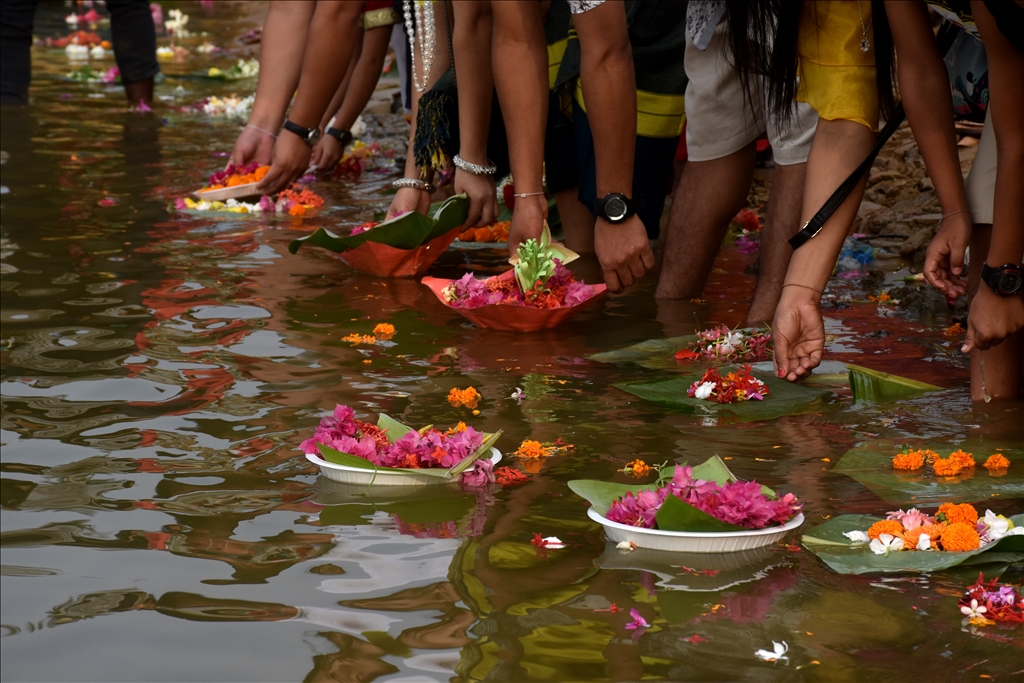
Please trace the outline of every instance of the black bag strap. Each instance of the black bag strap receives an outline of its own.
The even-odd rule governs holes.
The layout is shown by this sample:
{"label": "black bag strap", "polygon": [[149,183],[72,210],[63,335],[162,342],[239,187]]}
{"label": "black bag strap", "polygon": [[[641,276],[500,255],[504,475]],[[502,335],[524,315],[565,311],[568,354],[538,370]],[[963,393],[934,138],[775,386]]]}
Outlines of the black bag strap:
{"label": "black bag strap", "polygon": [[[905,112],[901,101],[878,136],[875,146],[862,162],[843,182],[818,211],[789,242],[794,251],[819,233],[824,224],[851,193],[871,167],[877,155],[905,118]],[[944,58],[956,37],[958,28],[949,22],[945,22],[938,35],[939,50]]]}

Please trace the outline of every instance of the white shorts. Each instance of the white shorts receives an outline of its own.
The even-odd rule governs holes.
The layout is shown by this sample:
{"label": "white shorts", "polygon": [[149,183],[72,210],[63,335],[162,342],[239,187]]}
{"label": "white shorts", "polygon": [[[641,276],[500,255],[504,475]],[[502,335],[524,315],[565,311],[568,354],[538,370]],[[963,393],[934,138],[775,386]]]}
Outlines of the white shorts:
{"label": "white shorts", "polygon": [[761,79],[757,78],[751,82],[756,92],[762,93],[752,104],[746,100],[739,75],[732,63],[726,21],[721,21],[715,29],[707,49],[702,51],[694,45],[692,38],[687,31],[684,67],[689,80],[685,93],[687,154],[690,161],[709,161],[727,156],[745,147],[767,130],[776,165],[791,165],[806,162],[819,116],[809,104],[798,103],[788,128],[779,127],[771,118],[766,120]]}
{"label": "white shorts", "polygon": [[965,182],[966,196],[973,224],[993,224],[997,158],[995,134],[991,121],[990,109],[986,115],[975,158]]}

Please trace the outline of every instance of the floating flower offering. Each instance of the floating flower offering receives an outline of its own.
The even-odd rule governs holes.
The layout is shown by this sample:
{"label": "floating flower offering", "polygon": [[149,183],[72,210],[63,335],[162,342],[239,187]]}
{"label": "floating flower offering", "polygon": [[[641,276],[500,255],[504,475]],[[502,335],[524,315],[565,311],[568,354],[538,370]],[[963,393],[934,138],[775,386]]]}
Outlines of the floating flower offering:
{"label": "floating flower offering", "polygon": [[179,210],[216,211],[235,213],[273,214],[303,217],[323,206],[324,200],[320,196],[308,189],[298,185],[280,192],[275,199],[267,195],[261,196],[258,202],[240,202],[237,198],[258,194],[255,188],[269,170],[270,166],[261,166],[255,161],[241,168],[230,165],[225,169],[211,175],[207,186],[195,192],[200,199],[180,198],[175,201],[175,208]]}
{"label": "floating flower offering", "polygon": [[529,459],[537,459],[552,456],[556,454],[569,452],[575,449],[575,445],[564,443],[560,438],[554,442],[544,443],[533,440],[524,440],[517,449],[515,453],[518,457]]}
{"label": "floating flower offering", "polygon": [[[959,449],[951,453],[948,457],[944,458],[934,451],[929,449],[910,450],[907,446],[893,458],[892,463],[894,470],[910,472],[930,468],[935,476],[946,477],[953,477],[973,474],[976,462],[972,454]],[[996,453],[988,457],[982,465],[993,476],[1004,476],[1011,462],[1004,455]]]}
{"label": "floating flower offering", "polygon": [[540,240],[527,240],[520,245],[516,255],[511,259],[513,270],[485,279],[478,279],[469,273],[459,280],[444,280],[436,278],[424,278],[424,282],[445,305],[456,310],[476,324],[493,329],[527,332],[554,327],[565,320],[582,304],[604,293],[606,288],[603,284],[591,286],[578,281],[564,265],[579,256],[551,241],[550,232],[545,224]]}
{"label": "floating flower offering", "polygon": [[209,184],[196,192],[200,193],[259,182],[267,173],[270,169],[269,165],[260,165],[255,161],[244,167],[237,167],[230,165],[226,168],[211,175],[209,179]]}
{"label": "floating flower offering", "polygon": [[744,208],[732,219],[731,224],[739,228],[739,234],[736,240],[736,248],[741,253],[751,254],[760,251],[762,225],[759,217],[754,211],[748,208]]}
{"label": "floating flower offering", "polygon": [[105,70],[95,70],[90,65],[85,65],[78,69],[65,74],[68,79],[80,82],[93,84],[98,83],[111,84],[120,82],[120,70],[115,66]]}
{"label": "floating flower offering", "polygon": [[721,376],[716,368],[708,369],[700,379],[692,383],[687,392],[688,396],[703,400],[707,400],[721,404],[753,400],[761,401],[770,393],[766,384],[751,375],[751,369],[750,365],[745,365],[741,370],[728,372],[725,377]]}
{"label": "floating flower offering", "polygon": [[989,510],[982,517],[970,503],[943,503],[932,515],[914,508],[889,512],[884,520],[862,515],[841,515],[806,533],[803,539],[804,545],[836,571],[854,574],[896,571],[932,571],[952,567],[979,553],[1000,548],[1000,562],[1011,555],[1024,552],[1024,514],[1009,518]]}
{"label": "floating flower offering", "polygon": [[[222,70],[216,67],[211,67],[205,75],[209,78],[221,80],[236,80],[255,77],[259,75],[259,61],[254,58],[249,60],[239,59],[237,63],[226,70]],[[203,51],[200,48],[196,51]]]}
{"label": "floating flower offering", "polygon": [[458,240],[464,242],[489,243],[504,243],[508,241],[510,225],[510,221],[502,221],[494,224],[478,228],[470,228],[459,234]]}
{"label": "floating flower offering", "polygon": [[255,94],[243,97],[232,94],[223,97],[211,96],[199,101],[192,109],[186,108],[186,111],[198,111],[210,116],[222,116],[232,118],[248,118],[255,99]]}
{"label": "floating flower offering", "polygon": [[724,325],[699,332],[696,339],[689,348],[678,351],[675,355],[676,360],[706,360],[716,362],[757,362],[768,360],[771,354],[770,344],[771,340],[770,331],[751,328],[734,330]]}
{"label": "floating flower offering", "polygon": [[449,393],[447,399],[450,405],[454,407],[465,407],[471,409],[476,409],[479,401],[483,396],[473,387],[471,386],[465,389],[452,388]]}
{"label": "floating flower offering", "polygon": [[380,475],[426,472],[434,477],[449,478],[459,476],[463,485],[477,487],[496,482],[492,460],[482,457],[488,454],[501,433],[485,434],[461,423],[443,432],[428,426],[416,431],[382,414],[376,425],[357,419],[352,408],[339,404],[331,415],[323,418],[311,438],[303,442],[300,447],[310,460],[322,464],[322,470],[329,476],[332,469],[361,472],[370,476],[369,482],[390,483],[386,476],[377,480]]}
{"label": "floating flower offering", "polygon": [[1019,588],[1008,584],[999,584],[996,578],[985,583],[983,573],[979,573],[977,582],[969,587],[958,604],[965,621],[975,626],[985,626],[1001,623],[1005,624],[1024,623],[1024,595]]}

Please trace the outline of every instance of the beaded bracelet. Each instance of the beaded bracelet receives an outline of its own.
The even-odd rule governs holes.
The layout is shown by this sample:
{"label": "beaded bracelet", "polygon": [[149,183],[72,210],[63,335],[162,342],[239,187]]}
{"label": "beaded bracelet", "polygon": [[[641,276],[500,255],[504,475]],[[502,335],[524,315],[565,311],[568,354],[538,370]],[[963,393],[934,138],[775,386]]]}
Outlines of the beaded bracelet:
{"label": "beaded bracelet", "polygon": [[400,178],[391,182],[392,187],[396,189],[409,188],[423,191],[433,194],[437,189],[430,183],[424,180],[416,178]]}
{"label": "beaded bracelet", "polygon": [[497,168],[489,158],[487,161],[489,165],[480,165],[469,162],[463,159],[457,154],[453,158],[453,164],[460,170],[475,175],[491,176],[496,174]]}

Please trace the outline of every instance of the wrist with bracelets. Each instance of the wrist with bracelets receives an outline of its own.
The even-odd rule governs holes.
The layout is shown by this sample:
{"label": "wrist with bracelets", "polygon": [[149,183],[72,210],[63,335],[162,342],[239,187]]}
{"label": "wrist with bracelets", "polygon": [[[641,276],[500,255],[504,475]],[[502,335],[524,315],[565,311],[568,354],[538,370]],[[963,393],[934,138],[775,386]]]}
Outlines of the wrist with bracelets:
{"label": "wrist with bracelets", "polygon": [[432,194],[436,191],[436,187],[427,181],[417,178],[401,178],[392,181],[391,186],[396,189],[415,189]]}
{"label": "wrist with bracelets", "polygon": [[497,170],[497,166],[489,159],[487,159],[487,165],[480,165],[469,162],[460,157],[457,153],[452,159],[454,166],[458,169],[473,175],[482,176],[492,176],[496,174]]}

